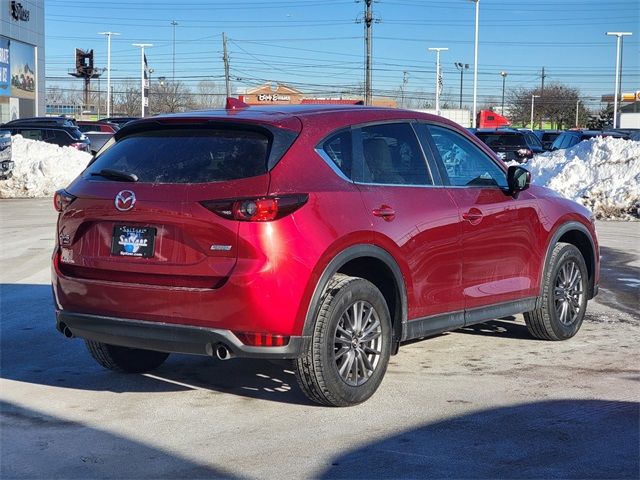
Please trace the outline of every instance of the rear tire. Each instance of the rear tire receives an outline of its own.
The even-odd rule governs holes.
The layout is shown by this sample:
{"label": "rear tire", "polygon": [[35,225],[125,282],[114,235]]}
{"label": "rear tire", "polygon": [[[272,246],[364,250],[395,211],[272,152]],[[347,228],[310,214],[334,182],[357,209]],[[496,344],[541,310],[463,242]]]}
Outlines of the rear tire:
{"label": "rear tire", "polygon": [[159,367],[168,357],[170,353],[117,346],[94,341],[86,340],[85,342],[88,350],[97,363],[106,368],[117,372],[126,373],[141,373],[149,371]]}
{"label": "rear tire", "polygon": [[586,310],[588,285],[588,273],[585,261],[580,251],[574,245],[566,243],[558,243],[553,249],[548,267],[545,273],[542,295],[541,307],[523,315],[529,332],[536,338],[548,340],[563,340],[573,337],[578,331],[583,321]]}
{"label": "rear tire", "polygon": [[391,350],[392,332],[389,310],[383,295],[372,283],[364,279],[337,274],[330,281],[322,298],[316,319],[310,344],[302,356],[294,361],[297,380],[305,395],[314,402],[331,406],[350,406],[358,404],[370,398],[378,388],[386,371]]}

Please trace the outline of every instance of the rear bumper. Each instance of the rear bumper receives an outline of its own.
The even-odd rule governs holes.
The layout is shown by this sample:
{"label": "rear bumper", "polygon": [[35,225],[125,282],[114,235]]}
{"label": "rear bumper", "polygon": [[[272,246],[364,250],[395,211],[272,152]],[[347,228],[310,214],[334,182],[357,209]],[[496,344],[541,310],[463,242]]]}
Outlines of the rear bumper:
{"label": "rear bumper", "polygon": [[214,356],[217,345],[223,344],[238,357],[251,358],[286,359],[299,357],[306,349],[310,341],[310,337],[299,336],[291,337],[287,346],[277,347],[258,347],[245,345],[229,330],[136,320],[94,315],[57,311],[56,316],[57,329],[62,332],[66,326],[74,336],[113,345],[167,352]]}

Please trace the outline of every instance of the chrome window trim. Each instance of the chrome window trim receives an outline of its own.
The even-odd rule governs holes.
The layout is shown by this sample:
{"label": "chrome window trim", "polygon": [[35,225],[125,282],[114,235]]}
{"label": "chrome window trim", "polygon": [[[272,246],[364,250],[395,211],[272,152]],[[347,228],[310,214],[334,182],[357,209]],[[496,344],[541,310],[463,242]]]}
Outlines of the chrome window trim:
{"label": "chrome window trim", "polygon": [[326,152],[318,145],[314,150],[328,165],[335,174],[343,180],[351,183],[355,183],[354,181],[347,177]]}

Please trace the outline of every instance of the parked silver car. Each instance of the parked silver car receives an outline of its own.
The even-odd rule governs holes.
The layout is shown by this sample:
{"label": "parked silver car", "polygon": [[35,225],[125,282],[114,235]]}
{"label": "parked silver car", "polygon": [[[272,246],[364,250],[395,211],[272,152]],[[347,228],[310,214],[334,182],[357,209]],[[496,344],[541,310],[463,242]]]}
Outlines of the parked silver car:
{"label": "parked silver car", "polygon": [[11,146],[12,144],[10,131],[6,130],[0,130],[0,180],[8,179],[12,177],[13,173],[14,163],[12,159],[12,150]]}

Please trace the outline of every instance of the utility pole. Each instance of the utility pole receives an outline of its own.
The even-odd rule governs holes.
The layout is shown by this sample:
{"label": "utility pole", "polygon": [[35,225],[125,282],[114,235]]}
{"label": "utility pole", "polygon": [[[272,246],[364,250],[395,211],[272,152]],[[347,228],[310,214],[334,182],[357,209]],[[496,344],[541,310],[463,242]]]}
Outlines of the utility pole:
{"label": "utility pole", "polygon": [[465,70],[468,70],[469,66],[469,64],[464,64],[459,62],[455,62],[456,69],[457,68],[460,72],[460,83],[459,104],[459,108],[462,109],[463,87],[463,75]]}
{"label": "utility pole", "polygon": [[[541,88],[539,97],[541,98],[541,101],[544,101],[543,96],[544,98],[544,84],[546,76],[545,73],[545,67],[542,67],[541,76]],[[539,126],[541,130],[543,128],[542,124],[543,120],[541,115],[540,117],[540,121]],[[533,129],[533,123],[531,128]]]}
{"label": "utility pole", "polygon": [[228,99],[231,95],[230,81],[229,64],[229,59],[227,47],[227,38],[225,33],[223,31],[222,35],[223,43],[223,57],[225,73],[225,78],[226,96]]}
{"label": "utility pole", "polygon": [[579,124],[579,106],[580,100],[577,100],[576,103],[576,112],[575,127],[578,128]]}
{"label": "utility pole", "polygon": [[448,51],[448,48],[436,47],[438,48],[428,48],[429,51],[436,51],[436,78],[435,101],[436,115],[440,115],[440,105],[439,101],[440,97],[441,82],[440,65],[440,51]]}
{"label": "utility pole", "polygon": [[176,26],[178,25],[178,21],[172,20],[170,24],[173,26],[173,45],[172,66],[172,81],[175,85],[175,53],[176,31]]}
{"label": "utility pole", "polygon": [[365,37],[366,49],[365,83],[365,105],[371,106],[372,102],[372,83],[371,72],[372,64],[371,60],[372,40],[372,25],[373,21],[372,4],[372,0],[364,0],[365,6],[365,12],[364,21],[366,33]]}

